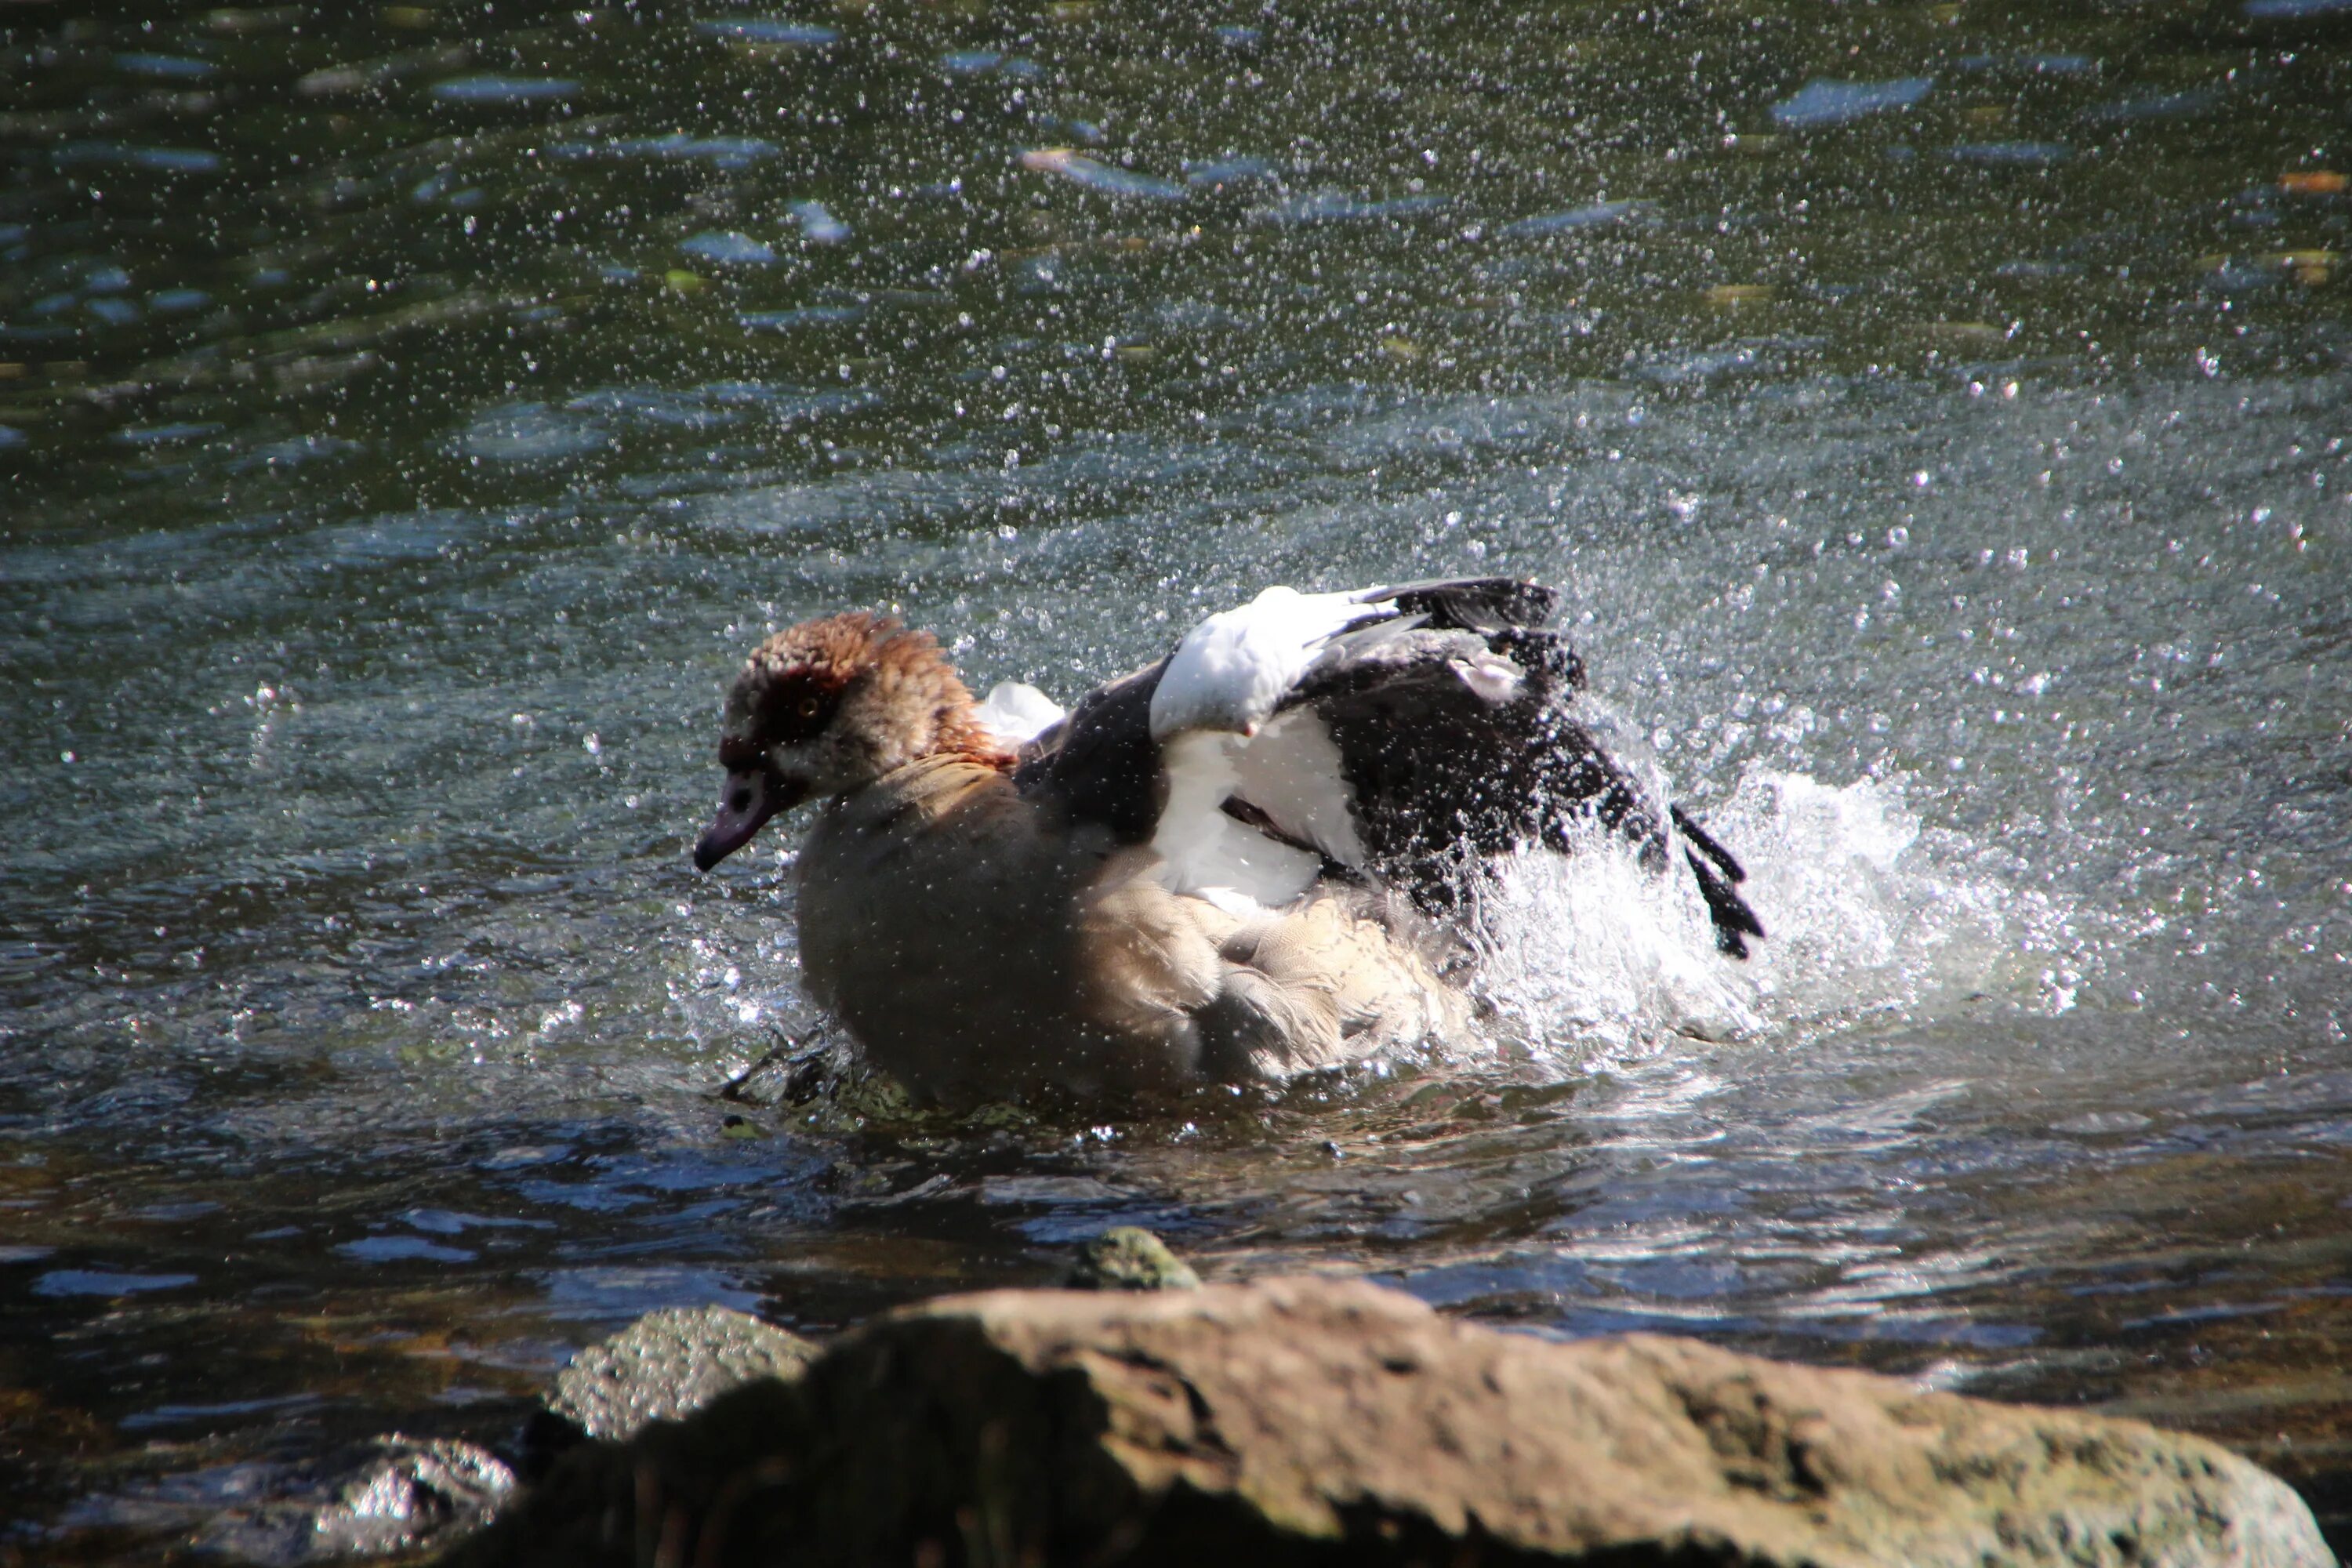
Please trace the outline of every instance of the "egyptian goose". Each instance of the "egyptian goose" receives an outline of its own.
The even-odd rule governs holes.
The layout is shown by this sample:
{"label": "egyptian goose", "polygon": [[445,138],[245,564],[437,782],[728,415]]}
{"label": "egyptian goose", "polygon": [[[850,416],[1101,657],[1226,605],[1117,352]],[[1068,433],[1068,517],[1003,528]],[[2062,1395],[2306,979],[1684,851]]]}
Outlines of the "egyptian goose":
{"label": "egyptian goose", "polygon": [[1160,661],[1088,692],[1066,716],[1032,689],[1005,685],[978,706],[932,637],[876,614],[839,614],[772,635],[753,653],[727,697],[719,756],[728,773],[719,810],[693,853],[707,871],[803,800],[821,803],[797,861],[799,945],[805,984],[880,1066],[923,1097],[1002,1096],[1043,1080],[1082,1093],[1265,1079],[1467,1037],[1474,1009],[1462,984],[1476,951],[1475,915],[1461,897],[1465,862],[1532,845],[1566,850],[1580,818],[1624,837],[1655,870],[1680,847],[1727,953],[1741,958],[1763,928],[1734,886],[1745,878],[1732,854],[1605,752],[1576,711],[1582,664],[1548,621],[1559,595],[1533,582],[1479,578],[1307,595],[1281,586],[1197,625]]}

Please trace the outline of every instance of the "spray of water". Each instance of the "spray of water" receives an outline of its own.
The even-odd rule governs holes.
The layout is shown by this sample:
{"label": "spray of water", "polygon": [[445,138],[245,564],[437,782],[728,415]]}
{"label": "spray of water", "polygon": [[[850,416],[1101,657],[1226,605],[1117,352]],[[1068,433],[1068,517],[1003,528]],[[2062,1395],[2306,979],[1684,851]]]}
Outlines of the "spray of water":
{"label": "spray of water", "polygon": [[[1543,1076],[1652,1058],[1695,1040],[1791,1046],[1871,1016],[1920,1020],[1988,994],[2032,1010],[2062,1011],[2070,1005],[2082,942],[2074,920],[2008,875],[1961,834],[1923,827],[1899,781],[1827,785],[1804,773],[1756,768],[1707,821],[1749,871],[1744,889],[1769,933],[1743,963],[1718,952],[1705,903],[1677,858],[1664,873],[1643,866],[1624,840],[1595,829],[1566,854],[1532,848],[1470,870],[1464,889],[1483,935],[1475,987],[1488,1008],[1486,1031],[1506,1056]],[[718,1047],[728,1071],[739,1071],[769,1045],[809,1032],[821,1019],[800,991],[788,921],[765,899],[692,939],[693,963],[670,984],[672,1008],[686,1037]]]}
{"label": "spray of water", "polygon": [[2042,1005],[2050,935],[2061,925],[2036,898],[2023,897],[1944,836],[1924,832],[1897,784],[1868,780],[1833,787],[1800,773],[1754,770],[1710,819],[1711,829],[1740,857],[1750,875],[1744,889],[1770,933],[1744,963],[1717,952],[1706,909],[1690,878],[1644,870],[1629,847],[1595,837],[1567,855],[1529,850],[1494,865],[1478,890],[1487,948],[1479,983],[1506,1045],[1566,1069],[1654,1053],[1675,1040],[1797,1039],[1871,1012],[1918,1016],[1969,995],[2008,993]]}

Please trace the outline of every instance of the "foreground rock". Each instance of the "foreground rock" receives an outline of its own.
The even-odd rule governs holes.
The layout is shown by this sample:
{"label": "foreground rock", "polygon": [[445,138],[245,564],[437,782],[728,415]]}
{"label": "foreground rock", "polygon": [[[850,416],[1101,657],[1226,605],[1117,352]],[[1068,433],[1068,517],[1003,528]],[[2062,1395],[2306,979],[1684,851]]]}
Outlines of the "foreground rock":
{"label": "foreground rock", "polygon": [[1638,1336],[1562,1344],[1452,1322],[1409,1298],[1358,1282],[1289,1279],[1156,1294],[1005,1291],[943,1300],[884,1319],[842,1340],[795,1382],[761,1381],[723,1395],[685,1424],[653,1424],[631,1445],[583,1443],[522,1503],[446,1560],[460,1564],[843,1563],[1533,1563],[1811,1564],[2163,1564],[2296,1568],[2333,1563],[2306,1508],[2285,1484],[2212,1444],[2127,1421],[1988,1404],[1865,1374],[1786,1366],[1687,1342]]}

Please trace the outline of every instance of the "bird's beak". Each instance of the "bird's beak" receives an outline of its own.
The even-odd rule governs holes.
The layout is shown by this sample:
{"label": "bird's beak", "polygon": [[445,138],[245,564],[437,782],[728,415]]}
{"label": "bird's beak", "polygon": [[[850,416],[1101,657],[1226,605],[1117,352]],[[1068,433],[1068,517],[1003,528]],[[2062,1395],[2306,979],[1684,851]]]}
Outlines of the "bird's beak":
{"label": "bird's beak", "polygon": [[806,786],[780,780],[761,768],[730,771],[717,815],[696,844],[693,858],[698,869],[707,871],[751,839],[770,817],[798,804],[806,793]]}

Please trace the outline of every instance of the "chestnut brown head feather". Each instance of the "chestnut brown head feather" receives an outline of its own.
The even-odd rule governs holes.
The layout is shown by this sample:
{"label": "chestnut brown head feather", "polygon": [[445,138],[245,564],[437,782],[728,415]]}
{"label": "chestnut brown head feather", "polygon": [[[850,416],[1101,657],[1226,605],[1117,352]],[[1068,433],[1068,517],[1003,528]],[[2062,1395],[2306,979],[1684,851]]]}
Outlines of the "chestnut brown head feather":
{"label": "chestnut brown head feather", "polygon": [[796,625],[766,639],[752,654],[728,694],[719,753],[730,776],[719,817],[697,848],[697,862],[708,866],[747,841],[768,816],[810,796],[845,795],[926,756],[953,754],[1007,770],[1014,760],[1006,747],[981,721],[970,693],[931,636],[885,616],[854,612]]}
{"label": "chestnut brown head feather", "polygon": [[727,705],[722,744],[748,743],[763,756],[814,747],[835,754],[829,760],[847,763],[862,758],[864,776],[834,788],[831,776],[815,784],[821,793],[837,793],[923,757],[950,752],[986,762],[1006,758],[1003,745],[980,721],[971,696],[929,633],[909,630],[891,617],[857,611],[798,625],[772,636],[755,651],[738,678]]}

